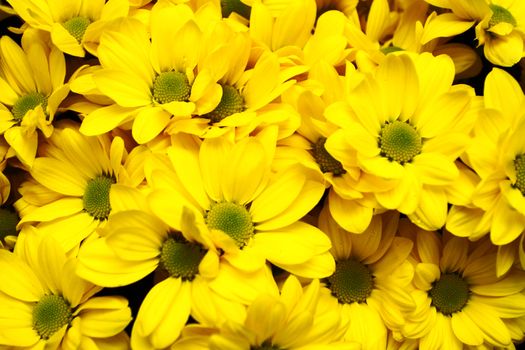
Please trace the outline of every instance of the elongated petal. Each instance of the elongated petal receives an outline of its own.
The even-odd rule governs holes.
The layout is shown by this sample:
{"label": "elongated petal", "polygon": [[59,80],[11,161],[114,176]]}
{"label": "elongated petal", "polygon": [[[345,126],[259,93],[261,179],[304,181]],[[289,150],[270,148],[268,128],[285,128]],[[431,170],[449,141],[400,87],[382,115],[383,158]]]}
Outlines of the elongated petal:
{"label": "elongated petal", "polygon": [[17,256],[6,250],[0,250],[0,264],[5,280],[0,286],[0,290],[13,298],[24,301],[35,302],[39,300],[46,292],[39,280],[32,270]]}

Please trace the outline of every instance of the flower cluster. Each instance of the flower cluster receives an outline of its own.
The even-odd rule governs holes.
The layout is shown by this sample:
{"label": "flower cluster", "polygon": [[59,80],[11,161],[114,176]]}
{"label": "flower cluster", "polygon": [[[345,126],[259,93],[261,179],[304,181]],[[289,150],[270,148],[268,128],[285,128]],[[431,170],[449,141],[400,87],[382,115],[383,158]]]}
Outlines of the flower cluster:
{"label": "flower cluster", "polygon": [[9,0],[1,4],[3,34],[0,38],[0,272],[0,349],[216,350],[413,349],[514,349],[525,336],[525,1],[510,0]]}

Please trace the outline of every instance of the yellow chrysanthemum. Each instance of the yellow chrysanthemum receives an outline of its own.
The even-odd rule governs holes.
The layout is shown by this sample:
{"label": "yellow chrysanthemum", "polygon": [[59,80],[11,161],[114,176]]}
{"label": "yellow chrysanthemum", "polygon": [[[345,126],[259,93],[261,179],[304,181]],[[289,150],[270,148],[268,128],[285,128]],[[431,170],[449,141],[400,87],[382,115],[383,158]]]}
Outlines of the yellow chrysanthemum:
{"label": "yellow chrysanthemum", "polygon": [[407,318],[407,323],[401,332],[403,336],[413,339],[419,339],[419,349],[426,350],[443,348],[452,349],[461,349],[465,346],[506,348],[512,346],[512,341],[520,340],[524,336],[520,331],[517,338],[514,329],[517,325],[512,322],[525,315],[525,272],[514,268],[501,278],[496,276],[495,266],[497,253],[495,247],[486,239],[472,244],[465,238],[454,237],[446,233],[441,235],[434,232],[424,231],[405,221],[400,226],[400,233],[412,239],[415,243],[412,256],[415,268],[415,273],[413,282],[414,290],[411,294],[417,305],[416,311]]}
{"label": "yellow chrysanthemum", "polygon": [[[486,76],[483,99],[485,108],[480,109],[478,122],[474,129],[475,136],[470,147],[466,151],[464,156],[465,162],[475,171],[475,175],[467,170],[454,186],[467,200],[462,203],[453,203],[447,219],[447,229],[454,234],[475,240],[490,232],[491,241],[499,247],[497,270],[498,277],[503,274],[519,259],[525,264],[523,243],[523,233],[525,229],[525,220],[523,187],[520,177],[521,166],[520,164],[521,154],[525,153],[525,145],[521,133],[525,130],[523,105],[525,104],[525,96],[518,83],[507,73],[499,69],[495,69]],[[519,238],[521,234],[521,244]]]}
{"label": "yellow chrysanthemum", "polygon": [[303,288],[295,276],[291,276],[284,282],[280,295],[262,294],[248,307],[246,318],[239,323],[227,322],[222,325],[218,334],[210,335],[209,350],[238,350],[255,349],[259,350],[268,349],[274,350],[287,349],[293,350],[320,349],[360,349],[359,343],[346,342],[342,341],[345,325],[343,319],[333,306],[334,302],[326,291],[320,288],[319,280],[314,280],[307,286]]}
{"label": "yellow chrysanthemum", "polygon": [[[173,226],[163,222],[145,208],[145,200],[135,203],[128,203],[129,208],[136,205],[137,209],[121,211],[111,216],[103,230],[103,238],[86,242],[80,249],[77,273],[82,277],[98,285],[111,287],[126,285],[137,281],[156,270],[158,275],[165,278],[150,290],[143,301],[133,326],[131,341],[133,349],[163,349],[176,341],[190,316],[204,326],[214,326],[226,320],[241,321],[245,316],[245,309],[243,305],[221,297],[210,289],[210,283],[217,275],[220,268],[229,268],[223,266],[224,260],[220,261],[219,253],[211,240],[200,232],[194,225],[191,213],[185,211],[181,219],[172,218],[170,222]],[[276,287],[269,270],[262,270],[257,273],[243,276],[244,287],[242,292],[247,300],[253,300],[259,293],[273,291]]]}
{"label": "yellow chrysanthemum", "polygon": [[324,187],[320,182],[310,180],[305,173],[306,169],[298,166],[292,167],[275,174],[271,174],[271,164],[275,147],[276,128],[268,128],[254,137],[248,137],[235,144],[225,137],[205,140],[201,144],[192,137],[181,135],[172,138],[172,145],[167,151],[170,160],[162,158],[154,162],[147,178],[153,189],[149,197],[149,202],[155,213],[167,223],[185,206],[195,212],[197,224],[209,230],[214,241],[224,251],[223,258],[236,268],[231,271],[220,271],[211,288],[223,290],[223,295],[242,294],[242,276],[234,277],[233,273],[260,270],[267,260],[283,269],[301,276],[313,278],[325,277],[333,272],[334,262],[328,251],[330,244],[328,239],[319,229],[298,220],[317,204],[324,191]]}
{"label": "yellow chrysanthemum", "polygon": [[69,86],[64,81],[66,70],[65,60],[63,54],[55,48],[48,47],[44,39],[36,32],[25,34],[22,38],[22,49],[10,38],[5,36],[0,39],[0,59],[2,63],[0,67],[0,132],[15,152],[19,160],[25,165],[31,167],[37,150],[39,129],[45,137],[49,137],[53,131],[52,121],[59,105],[69,93]]}
{"label": "yellow chrysanthemum", "polygon": [[128,16],[129,6],[128,1],[111,0],[107,1],[103,0],[68,0],[67,6],[59,2],[47,0],[7,0],[19,16],[27,23],[29,27],[48,32],[54,45],[62,52],[75,56],[85,57],[85,50],[96,56],[96,47],[102,31],[108,22],[117,18]]}
{"label": "yellow chrysanthemum", "polygon": [[447,213],[447,201],[446,188],[458,177],[459,173],[454,161],[463,152],[469,140],[468,133],[472,127],[475,115],[468,112],[473,91],[466,86],[452,86],[454,67],[450,58],[444,55],[436,57],[426,53],[419,55],[388,55],[373,74],[367,74],[362,83],[349,93],[345,102],[335,103],[328,107],[325,113],[328,120],[342,128],[329,136],[325,144],[327,151],[347,169],[357,166],[367,175],[361,180],[363,188],[372,193],[380,205],[387,209],[395,209],[409,216],[412,221],[427,229],[439,228],[444,225]]}
{"label": "yellow chrysanthemum", "polygon": [[43,148],[42,156],[36,158],[30,174],[35,180],[26,182],[20,188],[22,198],[15,203],[21,217],[20,225],[36,222],[41,230],[57,239],[67,251],[77,246],[98,227],[104,225],[109,215],[127,200],[128,196],[133,196],[133,187],[141,181],[140,172],[136,176],[125,163],[127,154],[122,140],[119,136],[110,141],[109,137],[88,137],[80,134],[76,124],[70,123],[61,128],[57,128]]}
{"label": "yellow chrysanthemum", "polygon": [[15,253],[0,249],[0,266],[4,277],[0,289],[0,343],[12,349],[36,349],[51,348],[56,349],[95,348],[127,349],[130,341],[122,332],[131,319],[131,313],[126,298],[115,296],[93,297],[102,289],[78,277],[75,273],[76,258],[67,258],[59,243],[50,237],[41,238],[41,234],[30,226],[26,231],[21,234],[17,243]]}
{"label": "yellow chrysanthemum", "polygon": [[338,304],[334,306],[349,323],[346,328],[344,339],[362,344],[362,349],[386,349],[387,330],[400,330],[404,325],[406,315],[414,310],[415,305],[407,290],[413,275],[413,268],[407,260],[413,245],[409,239],[395,236],[399,214],[392,212],[374,216],[368,229],[360,234],[353,234],[345,231],[338,226],[325,208],[321,213],[319,219],[319,226],[332,240],[333,247],[331,251],[336,261],[336,268],[334,274],[324,280],[326,290]]}

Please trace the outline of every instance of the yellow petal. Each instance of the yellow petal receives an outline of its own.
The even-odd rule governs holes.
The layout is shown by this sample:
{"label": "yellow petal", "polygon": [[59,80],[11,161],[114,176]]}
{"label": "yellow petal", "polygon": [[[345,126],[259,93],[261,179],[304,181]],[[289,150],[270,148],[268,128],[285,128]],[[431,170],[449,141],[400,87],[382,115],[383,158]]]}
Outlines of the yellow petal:
{"label": "yellow petal", "polygon": [[51,30],[51,39],[54,45],[55,45],[63,52],[73,56],[80,57],[84,57],[85,55],[84,49],[81,45],[62,24],[58,23],[53,23]]}
{"label": "yellow petal", "polygon": [[46,292],[38,278],[26,263],[21,260],[18,256],[6,250],[0,250],[0,262],[5,280],[0,286],[0,291],[16,299],[29,302],[37,302]]}
{"label": "yellow petal", "polygon": [[5,139],[15,152],[17,157],[21,162],[30,167],[32,166],[36,155],[36,151],[38,146],[38,135],[36,131],[32,130],[22,127],[12,127],[4,132]]}
{"label": "yellow petal", "polygon": [[494,209],[494,213],[491,230],[491,239],[494,244],[499,245],[504,245],[509,243],[516,239],[525,229],[525,216],[518,212],[513,208],[504,200],[500,199]]}
{"label": "yellow petal", "polygon": [[476,23],[474,21],[470,21],[459,18],[455,13],[444,13],[437,16],[431,16],[434,17],[430,20],[427,19],[427,22],[424,27],[423,35],[421,39],[421,44],[423,45],[436,38],[452,37],[465,32]]}
{"label": "yellow petal", "polygon": [[21,48],[8,36],[3,36],[0,40],[1,55],[8,69],[4,69],[4,73],[6,74],[7,81],[13,89],[18,89],[16,91],[19,95],[23,95],[29,92],[36,91],[36,85],[33,76],[32,70],[25,54]]}
{"label": "yellow petal", "polygon": [[132,133],[133,137],[139,144],[143,144],[149,142],[160,134],[168,124],[170,119],[170,115],[160,107],[145,107],[135,117],[132,128]]}
{"label": "yellow petal", "polygon": [[98,89],[104,94],[109,97],[122,107],[138,107],[151,105],[152,101],[151,89],[147,81],[142,80],[134,74],[118,70],[107,69],[103,69],[93,73],[93,79]]}
{"label": "yellow petal", "polygon": [[491,63],[505,67],[509,67],[517,63],[523,55],[523,40],[520,34],[515,30],[508,35],[502,36],[497,35],[486,42],[484,46],[484,52],[485,56]]}
{"label": "yellow petal", "polygon": [[88,114],[83,120],[79,130],[83,134],[89,136],[99,135],[110,131],[119,126],[120,126],[133,119],[134,116],[135,108],[128,108],[122,107],[116,104],[100,108]]}
{"label": "yellow petal", "polygon": [[[78,315],[80,322],[80,326],[82,330],[82,334],[91,337],[105,338],[113,336],[123,331],[132,318],[130,309],[127,305],[127,301],[124,297],[110,296],[91,298],[89,301],[92,302],[96,299],[100,302],[104,301],[108,303],[108,307],[97,307],[89,308],[87,304]],[[116,300],[121,301],[121,305],[117,308],[112,305]]]}

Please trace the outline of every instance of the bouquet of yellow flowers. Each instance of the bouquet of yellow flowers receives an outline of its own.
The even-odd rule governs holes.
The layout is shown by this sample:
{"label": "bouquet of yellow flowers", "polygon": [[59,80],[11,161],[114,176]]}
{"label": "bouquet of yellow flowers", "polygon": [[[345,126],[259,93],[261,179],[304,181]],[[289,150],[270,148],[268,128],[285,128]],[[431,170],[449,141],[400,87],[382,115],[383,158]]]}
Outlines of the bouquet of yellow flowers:
{"label": "bouquet of yellow flowers", "polygon": [[303,350],[516,349],[525,337],[525,0],[8,0],[1,3],[0,58],[0,350]]}

